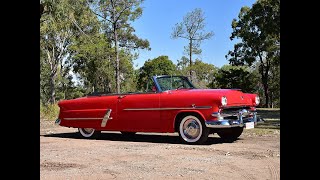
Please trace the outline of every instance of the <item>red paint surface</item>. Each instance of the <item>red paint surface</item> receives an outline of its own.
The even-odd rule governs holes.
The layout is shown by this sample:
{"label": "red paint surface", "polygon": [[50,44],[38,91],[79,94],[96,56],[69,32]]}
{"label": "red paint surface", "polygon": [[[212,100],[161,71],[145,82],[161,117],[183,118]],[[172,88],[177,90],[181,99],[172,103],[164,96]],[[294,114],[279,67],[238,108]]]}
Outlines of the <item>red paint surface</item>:
{"label": "red paint surface", "polygon": [[[218,89],[183,89],[179,90],[171,90],[159,93],[131,94],[112,95],[100,96],[91,96],[69,100],[64,100],[59,102],[60,112],[59,117],[61,120],[60,126],[79,128],[94,128],[98,130],[128,131],[139,132],[174,132],[175,119],[178,114],[191,112],[198,113],[205,120],[211,120],[215,119],[210,115],[214,112],[217,112],[221,106],[221,97],[226,96],[227,98],[227,107],[234,106],[243,106],[254,107],[256,106],[255,101],[256,94],[250,94],[244,93],[238,90]],[[206,106],[211,106],[211,109],[192,109],[158,110],[143,110],[143,108],[191,108],[193,104],[197,107]],[[108,109],[112,109],[111,115],[112,119],[108,121],[106,127],[101,127],[101,122],[107,110]],[[67,120],[64,118],[102,118],[99,120],[90,119],[86,120]],[[142,110],[134,111],[127,111],[123,109],[137,109],[142,108]]]}

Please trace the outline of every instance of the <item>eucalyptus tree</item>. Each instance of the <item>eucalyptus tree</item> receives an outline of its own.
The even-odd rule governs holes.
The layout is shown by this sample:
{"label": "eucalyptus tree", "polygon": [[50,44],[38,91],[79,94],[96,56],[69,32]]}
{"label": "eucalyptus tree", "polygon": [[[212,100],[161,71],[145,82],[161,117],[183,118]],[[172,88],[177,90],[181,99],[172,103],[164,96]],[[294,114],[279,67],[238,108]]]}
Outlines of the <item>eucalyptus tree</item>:
{"label": "eucalyptus tree", "polygon": [[48,10],[47,13],[42,14],[40,21],[40,46],[41,50],[45,55],[44,59],[43,57],[44,65],[48,66],[50,94],[49,103],[55,103],[56,99],[56,92],[57,76],[65,74],[63,70],[68,64],[65,62],[70,58],[70,54],[68,50],[69,46],[73,43],[74,37],[80,34],[84,34],[91,29],[89,25],[93,22],[92,19],[96,17],[92,14],[90,17],[90,13],[88,6],[84,0],[68,0],[52,1],[49,0],[45,1],[46,5],[45,11]]}
{"label": "eucalyptus tree", "polygon": [[143,0],[86,0],[91,8],[92,12],[97,15],[103,24],[103,29],[106,34],[106,37],[113,42],[113,46],[115,54],[116,90],[117,93],[120,93],[120,82],[121,84],[120,75],[120,59],[119,55],[121,50],[126,48],[129,49],[150,49],[148,41],[141,39],[134,34],[135,30],[131,25],[130,22],[134,21],[139,18],[142,14],[142,9],[140,6]]}
{"label": "eucalyptus tree", "polygon": [[[205,32],[205,19],[204,14],[202,10],[198,8],[196,8],[196,9],[192,11],[187,13],[183,18],[182,22],[176,24],[173,29],[171,36],[173,39],[180,38],[187,39],[189,42],[188,46],[184,46],[185,50],[189,56],[189,65],[191,68],[192,64],[192,54],[201,54],[202,50],[200,48],[201,42],[207,39],[209,39],[213,36],[213,32],[212,31],[208,32]],[[192,81],[192,70],[190,67],[190,75]]]}
{"label": "eucalyptus tree", "polygon": [[238,19],[233,19],[232,24],[233,31],[230,40],[238,38],[242,41],[234,45],[234,50],[230,51],[226,56],[229,60],[230,64],[235,65],[243,65],[245,64],[251,66],[259,65],[258,67],[261,78],[261,82],[263,86],[266,107],[270,107],[269,97],[270,99],[270,85],[271,81],[278,81],[275,83],[279,84],[279,78],[271,78],[270,73],[274,66],[279,66],[280,58],[280,0],[259,0],[253,4],[252,8],[246,7],[242,7],[239,14]]}

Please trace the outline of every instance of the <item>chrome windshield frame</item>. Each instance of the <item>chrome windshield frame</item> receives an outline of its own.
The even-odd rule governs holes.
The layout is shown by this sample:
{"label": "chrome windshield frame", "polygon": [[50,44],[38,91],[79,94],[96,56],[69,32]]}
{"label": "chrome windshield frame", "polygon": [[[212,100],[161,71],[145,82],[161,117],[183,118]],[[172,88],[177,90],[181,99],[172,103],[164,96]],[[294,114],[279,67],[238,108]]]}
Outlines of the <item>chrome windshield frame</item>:
{"label": "chrome windshield frame", "polygon": [[[162,75],[158,76],[152,76],[152,78],[157,88],[158,93],[159,92],[163,92],[163,91],[160,85],[157,80],[157,78],[170,77],[170,78],[173,77],[180,77],[188,82],[193,88],[193,89],[197,89],[192,83],[189,79],[189,78],[185,76],[174,75],[170,76],[172,75]],[[173,90],[172,88],[171,90]]]}

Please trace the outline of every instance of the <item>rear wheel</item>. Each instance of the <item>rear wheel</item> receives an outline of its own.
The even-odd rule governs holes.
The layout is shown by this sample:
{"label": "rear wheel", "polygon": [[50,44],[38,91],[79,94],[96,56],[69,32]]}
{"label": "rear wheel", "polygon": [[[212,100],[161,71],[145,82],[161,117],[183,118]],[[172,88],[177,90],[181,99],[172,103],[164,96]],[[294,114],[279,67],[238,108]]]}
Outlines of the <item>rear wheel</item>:
{"label": "rear wheel", "polygon": [[221,138],[231,140],[235,140],[241,135],[243,131],[243,127],[231,127],[233,128],[223,129],[219,130],[217,133]]}
{"label": "rear wheel", "polygon": [[97,138],[101,133],[101,131],[96,131],[95,129],[91,128],[78,128],[79,132],[79,135],[80,133],[81,137],[86,138]]}
{"label": "rear wheel", "polygon": [[185,142],[189,144],[200,144],[204,143],[207,139],[210,131],[205,125],[203,121],[199,116],[193,115],[187,115],[182,118],[179,124],[179,131],[178,129],[180,139]]}

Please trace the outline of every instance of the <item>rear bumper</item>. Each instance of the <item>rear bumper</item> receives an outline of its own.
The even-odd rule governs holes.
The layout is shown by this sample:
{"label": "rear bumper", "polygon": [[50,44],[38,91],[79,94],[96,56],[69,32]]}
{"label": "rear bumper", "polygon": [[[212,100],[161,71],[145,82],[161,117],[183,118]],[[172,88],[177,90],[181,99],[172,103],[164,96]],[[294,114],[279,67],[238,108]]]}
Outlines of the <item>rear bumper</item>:
{"label": "rear bumper", "polygon": [[252,112],[248,110],[244,109],[240,109],[238,112],[231,114],[226,114],[217,112],[212,114],[213,117],[217,118],[217,120],[207,120],[205,123],[206,127],[211,128],[225,128],[238,127],[242,127],[248,122],[254,122],[256,125],[257,119],[257,114],[256,112]]}

